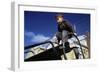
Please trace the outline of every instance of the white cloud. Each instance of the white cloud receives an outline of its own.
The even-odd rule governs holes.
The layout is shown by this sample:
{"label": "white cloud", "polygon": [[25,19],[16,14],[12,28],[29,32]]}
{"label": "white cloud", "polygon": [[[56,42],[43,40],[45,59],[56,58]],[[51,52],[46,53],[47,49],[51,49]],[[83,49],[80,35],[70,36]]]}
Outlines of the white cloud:
{"label": "white cloud", "polygon": [[37,43],[45,41],[51,38],[47,36],[45,36],[42,34],[36,34],[32,32],[25,32],[25,36],[29,37],[31,39],[28,41]]}
{"label": "white cloud", "polygon": [[34,36],[33,35],[32,42],[41,42],[45,41],[49,39],[49,37],[39,34]]}
{"label": "white cloud", "polygon": [[36,35],[32,32],[27,32],[26,30],[25,35],[25,36],[32,37]]}

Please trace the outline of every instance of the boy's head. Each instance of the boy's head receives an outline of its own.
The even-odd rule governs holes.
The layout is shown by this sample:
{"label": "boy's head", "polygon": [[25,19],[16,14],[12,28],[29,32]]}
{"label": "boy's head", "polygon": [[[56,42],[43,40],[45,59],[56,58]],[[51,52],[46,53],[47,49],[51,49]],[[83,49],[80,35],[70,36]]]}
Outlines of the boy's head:
{"label": "boy's head", "polygon": [[62,14],[58,14],[57,16],[56,14],[56,18],[57,22],[62,22],[64,19]]}

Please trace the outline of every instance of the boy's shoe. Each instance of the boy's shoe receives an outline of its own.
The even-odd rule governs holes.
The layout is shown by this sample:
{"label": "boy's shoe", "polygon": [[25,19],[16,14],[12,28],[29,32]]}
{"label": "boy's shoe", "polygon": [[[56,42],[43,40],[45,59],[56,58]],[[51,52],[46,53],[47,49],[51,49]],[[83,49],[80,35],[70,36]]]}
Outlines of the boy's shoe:
{"label": "boy's shoe", "polygon": [[66,42],[64,46],[66,47],[63,47],[63,45],[59,46],[59,49],[63,49],[64,48],[66,53],[70,52],[73,48],[70,48],[69,43],[70,42]]}
{"label": "boy's shoe", "polygon": [[74,48],[70,48],[69,42],[65,42],[65,46],[64,44],[65,48],[65,52],[67,53],[69,52]]}

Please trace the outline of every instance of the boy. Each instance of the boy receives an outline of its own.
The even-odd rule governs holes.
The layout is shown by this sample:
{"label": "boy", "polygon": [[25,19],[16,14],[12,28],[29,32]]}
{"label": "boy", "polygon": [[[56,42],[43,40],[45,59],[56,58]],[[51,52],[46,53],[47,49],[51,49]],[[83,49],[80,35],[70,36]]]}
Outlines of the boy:
{"label": "boy", "polygon": [[68,39],[72,37],[73,36],[68,34],[71,33],[75,32],[74,31],[71,25],[68,20],[65,21],[62,14],[58,14],[56,17],[57,22],[58,26],[58,31],[56,35],[56,36],[58,40],[58,45],[61,39],[63,44],[63,51],[65,60],[66,59],[65,52],[66,54],[65,50],[68,51],[70,51],[71,50],[69,44]]}

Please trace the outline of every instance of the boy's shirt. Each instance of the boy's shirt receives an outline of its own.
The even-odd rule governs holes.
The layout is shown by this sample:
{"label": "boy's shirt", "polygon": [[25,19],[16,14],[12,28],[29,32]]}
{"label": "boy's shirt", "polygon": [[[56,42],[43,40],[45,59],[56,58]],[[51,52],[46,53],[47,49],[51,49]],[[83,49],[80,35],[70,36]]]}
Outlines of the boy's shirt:
{"label": "boy's shirt", "polygon": [[71,25],[68,21],[61,21],[63,22],[58,22],[58,31],[61,32],[64,30],[68,31],[69,32],[74,32],[74,31]]}

